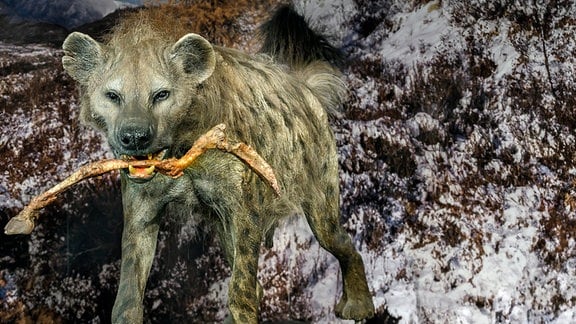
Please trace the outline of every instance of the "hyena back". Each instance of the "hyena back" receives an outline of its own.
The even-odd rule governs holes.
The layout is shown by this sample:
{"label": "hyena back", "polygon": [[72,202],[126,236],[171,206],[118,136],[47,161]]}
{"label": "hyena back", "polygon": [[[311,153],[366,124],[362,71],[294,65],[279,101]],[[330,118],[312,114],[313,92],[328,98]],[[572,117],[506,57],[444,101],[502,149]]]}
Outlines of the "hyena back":
{"label": "hyena back", "polygon": [[188,34],[179,38],[151,22],[144,11],[124,20],[104,44],[80,33],[71,33],[64,43],[63,67],[81,86],[81,120],[104,132],[115,156],[126,159],[181,157],[199,136],[216,124],[226,123],[228,135],[253,146],[275,170],[282,192],[280,199],[250,170],[234,156],[215,150],[205,153],[176,180],[158,173],[152,168],[132,168],[121,173],[124,221],[120,283],[112,314],[113,323],[142,323],[144,291],[155,251],[161,215],[169,207],[189,211],[215,221],[221,244],[232,269],[229,290],[230,320],[237,323],[257,323],[258,307],[262,293],[257,277],[259,251],[262,241],[272,235],[275,226],[281,218],[294,213],[304,214],[319,244],[338,258],[343,274],[343,295],[335,308],[337,315],[346,319],[361,320],[373,316],[374,308],[366,279],[362,260],[339,222],[339,187],[337,154],[334,136],[328,124],[328,114],[340,106],[345,92],[339,73],[328,61],[337,57],[337,51],[310,30],[303,18],[285,5],[263,27],[264,44],[262,54],[249,55],[236,50],[215,46],[196,34]]}

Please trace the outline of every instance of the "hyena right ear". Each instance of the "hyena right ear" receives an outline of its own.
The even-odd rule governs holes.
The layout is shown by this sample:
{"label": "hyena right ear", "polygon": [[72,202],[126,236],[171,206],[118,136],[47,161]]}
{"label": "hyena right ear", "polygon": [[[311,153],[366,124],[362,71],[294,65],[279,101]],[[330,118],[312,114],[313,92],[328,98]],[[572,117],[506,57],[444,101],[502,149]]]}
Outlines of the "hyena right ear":
{"label": "hyena right ear", "polygon": [[214,71],[216,63],[216,59],[214,50],[211,44],[204,38],[196,34],[191,33],[184,36],[172,46],[170,54],[170,60],[176,64],[177,68],[185,73],[190,75],[195,78],[198,83],[202,82],[212,75]]}
{"label": "hyena right ear", "polygon": [[92,74],[97,66],[101,64],[103,56],[101,45],[96,40],[85,34],[77,32],[72,32],[65,40],[62,47],[65,53],[62,59],[62,63],[64,68],[71,77],[80,83],[83,84],[87,83],[89,78]]}

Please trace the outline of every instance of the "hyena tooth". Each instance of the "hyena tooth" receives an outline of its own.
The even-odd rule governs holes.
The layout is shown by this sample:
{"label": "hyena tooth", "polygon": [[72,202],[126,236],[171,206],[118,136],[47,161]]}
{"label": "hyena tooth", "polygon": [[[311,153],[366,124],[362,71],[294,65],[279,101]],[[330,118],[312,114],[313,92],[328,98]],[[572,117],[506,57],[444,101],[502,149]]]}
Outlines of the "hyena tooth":
{"label": "hyena tooth", "polygon": [[146,176],[151,175],[153,174],[155,170],[155,166],[151,166],[146,168],[138,168],[131,165],[128,166],[129,173],[130,175],[138,177]]}

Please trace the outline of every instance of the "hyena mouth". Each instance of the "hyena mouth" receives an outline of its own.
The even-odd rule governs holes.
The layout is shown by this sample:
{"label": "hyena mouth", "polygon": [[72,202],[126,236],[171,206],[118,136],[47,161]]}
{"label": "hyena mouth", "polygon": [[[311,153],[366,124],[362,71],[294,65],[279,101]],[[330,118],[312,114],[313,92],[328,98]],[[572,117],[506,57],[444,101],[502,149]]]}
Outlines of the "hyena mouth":
{"label": "hyena mouth", "polygon": [[[128,177],[132,179],[139,180],[150,180],[156,174],[155,170],[155,166],[144,167],[130,166],[128,168]],[[151,153],[144,156],[136,156],[122,155],[121,158],[126,161],[154,160],[162,160],[166,154],[167,149],[165,149],[156,153]]]}

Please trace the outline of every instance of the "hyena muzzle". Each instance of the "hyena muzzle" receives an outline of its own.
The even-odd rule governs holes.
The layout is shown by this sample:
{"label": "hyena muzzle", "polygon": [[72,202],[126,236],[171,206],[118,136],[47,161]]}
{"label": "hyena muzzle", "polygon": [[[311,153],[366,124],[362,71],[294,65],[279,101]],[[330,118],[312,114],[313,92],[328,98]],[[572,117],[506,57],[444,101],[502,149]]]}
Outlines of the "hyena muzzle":
{"label": "hyena muzzle", "polygon": [[115,155],[125,159],[162,159],[182,156],[199,136],[216,124],[226,123],[228,136],[253,146],[274,169],[282,191],[280,198],[235,156],[215,150],[204,153],[180,178],[174,179],[155,172],[154,168],[131,168],[121,173],[124,220],[120,282],[112,314],[113,323],[142,323],[144,291],[155,251],[161,216],[167,209],[185,211],[188,217],[199,215],[213,221],[227,259],[232,269],[229,287],[229,320],[238,323],[256,323],[262,291],[257,279],[260,244],[270,237],[281,218],[295,213],[304,215],[319,243],[339,260],[343,278],[343,295],[334,309],[340,318],[360,320],[374,316],[374,307],[366,279],[363,261],[340,224],[338,164],[335,140],[328,121],[329,114],[340,107],[346,90],[337,69],[331,64],[338,56],[338,52],[309,28],[304,19],[289,6],[282,6],[262,28],[263,47],[261,53],[251,55],[232,49],[215,46],[194,33],[179,37],[148,17],[145,10],[124,19],[114,30],[106,41],[101,43],[84,34],[73,32],[64,42],[63,67],[80,85],[82,121],[104,132]]}

